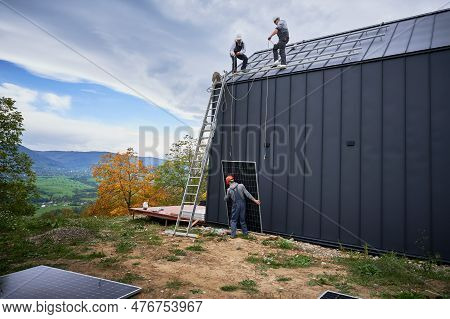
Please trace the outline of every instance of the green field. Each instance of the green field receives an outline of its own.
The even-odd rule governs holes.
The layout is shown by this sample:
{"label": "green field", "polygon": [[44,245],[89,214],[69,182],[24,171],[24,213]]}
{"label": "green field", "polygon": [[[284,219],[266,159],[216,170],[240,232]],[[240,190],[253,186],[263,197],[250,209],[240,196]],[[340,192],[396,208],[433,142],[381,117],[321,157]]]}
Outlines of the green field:
{"label": "green field", "polygon": [[92,185],[87,184],[69,177],[63,176],[53,176],[49,177],[45,176],[38,176],[37,179],[37,185],[41,198],[49,200],[56,199],[70,198],[78,194],[92,191],[96,192],[96,187]]}
{"label": "green field", "polygon": [[[79,208],[87,203],[94,201],[96,197],[97,187],[95,180],[91,177],[46,176],[37,176],[37,186],[39,194],[39,199],[37,202],[38,207],[37,214],[40,214],[54,210],[66,208]],[[45,205],[45,208],[40,206]]]}
{"label": "green field", "polygon": [[73,211],[79,210],[83,207],[81,206],[76,206],[68,204],[63,203],[59,203],[57,204],[48,206],[41,208],[43,207],[40,207],[36,210],[35,215],[39,216],[45,213],[52,212],[57,210],[68,209],[75,210]]}

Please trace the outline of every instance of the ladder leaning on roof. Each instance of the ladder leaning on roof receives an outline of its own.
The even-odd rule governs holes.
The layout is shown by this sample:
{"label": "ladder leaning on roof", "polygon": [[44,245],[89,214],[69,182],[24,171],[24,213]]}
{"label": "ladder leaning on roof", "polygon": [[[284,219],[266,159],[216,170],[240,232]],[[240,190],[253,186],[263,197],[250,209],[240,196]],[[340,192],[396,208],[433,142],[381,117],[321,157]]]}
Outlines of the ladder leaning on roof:
{"label": "ladder leaning on roof", "polygon": [[[220,82],[213,82],[211,89],[211,93],[206,112],[203,121],[193,158],[190,165],[188,179],[184,191],[180,209],[174,231],[172,235],[188,236],[192,226],[194,217],[199,200],[204,173],[208,163],[210,148],[216,127],[217,112],[223,98],[228,73],[224,72]],[[188,225],[183,231],[177,232],[180,222],[186,222],[183,218],[183,214],[190,214]],[[190,205],[191,210],[187,210],[187,205]]]}

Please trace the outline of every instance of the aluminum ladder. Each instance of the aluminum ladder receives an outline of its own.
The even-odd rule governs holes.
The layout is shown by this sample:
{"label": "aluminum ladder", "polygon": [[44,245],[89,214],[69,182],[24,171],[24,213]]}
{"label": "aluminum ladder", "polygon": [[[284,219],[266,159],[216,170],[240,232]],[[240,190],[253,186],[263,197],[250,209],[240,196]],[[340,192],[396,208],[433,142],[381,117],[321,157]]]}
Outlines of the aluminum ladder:
{"label": "aluminum ladder", "polygon": [[[216,127],[217,113],[223,98],[228,73],[224,72],[220,82],[214,82],[210,88],[211,94],[209,100],[207,109],[204,116],[202,125],[194,154],[190,165],[188,179],[184,191],[180,209],[174,231],[169,234],[180,236],[187,236],[196,237],[189,234],[193,224],[194,216],[198,205],[204,173],[208,163],[209,153]],[[183,218],[183,214],[190,214],[188,225],[185,229],[178,231],[181,222],[188,222]],[[192,210],[187,210],[186,205],[191,205]]]}

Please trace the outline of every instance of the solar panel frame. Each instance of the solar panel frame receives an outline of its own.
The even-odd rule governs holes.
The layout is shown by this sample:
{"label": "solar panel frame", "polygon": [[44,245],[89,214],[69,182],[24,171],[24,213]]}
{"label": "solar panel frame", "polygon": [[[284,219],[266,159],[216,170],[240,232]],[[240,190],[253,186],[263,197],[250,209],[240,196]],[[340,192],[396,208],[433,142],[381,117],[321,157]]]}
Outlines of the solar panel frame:
{"label": "solar panel frame", "polygon": [[[226,195],[226,189],[225,178],[229,175],[233,175],[238,183],[242,183],[247,189],[256,199],[260,198],[259,192],[258,175],[256,164],[256,162],[252,161],[240,161],[222,160],[222,171],[224,190]],[[248,230],[261,233],[263,232],[262,225],[262,220],[261,207],[246,199],[246,221]],[[248,178],[245,182],[242,179],[243,174],[236,172],[236,165],[232,170],[224,168],[224,163],[229,163],[248,164],[253,165],[254,169],[254,174],[255,186],[250,184]],[[226,200],[226,205],[228,220],[228,224],[230,227],[231,211],[231,207]],[[258,212],[254,212],[256,207]],[[238,221],[238,228],[240,228],[240,225]],[[255,213],[259,215],[255,217]],[[256,190],[252,189],[256,187]]]}
{"label": "solar panel frame", "polygon": [[431,36],[436,15],[432,16],[427,16],[419,18],[416,21],[413,32],[411,36],[410,42],[408,46],[407,52],[412,52],[429,49],[431,44]]}
{"label": "solar panel frame", "polygon": [[359,299],[359,298],[345,294],[327,290],[320,295],[318,299]]}
{"label": "solar panel frame", "polygon": [[[84,274],[42,265],[5,275],[0,276],[0,299],[122,299],[130,297],[140,292],[142,288],[135,286]],[[86,292],[86,289],[91,289],[91,291]],[[53,279],[57,280],[49,280],[49,276]],[[94,286],[98,286],[96,290]]]}

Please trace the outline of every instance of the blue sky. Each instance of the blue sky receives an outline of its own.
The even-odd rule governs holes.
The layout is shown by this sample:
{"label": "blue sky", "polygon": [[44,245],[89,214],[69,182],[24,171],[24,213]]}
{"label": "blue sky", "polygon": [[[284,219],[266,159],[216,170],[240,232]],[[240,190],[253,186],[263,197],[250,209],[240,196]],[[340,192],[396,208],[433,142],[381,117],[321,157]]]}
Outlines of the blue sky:
{"label": "blue sky", "polygon": [[26,131],[23,140],[25,146],[38,150],[91,150],[122,151],[130,146],[139,149],[139,126],[150,126],[160,133],[145,141],[155,146],[144,155],[162,157],[171,143],[184,133],[174,131],[178,128],[185,132],[185,125],[192,126],[191,134],[195,134],[208,98],[206,91],[212,72],[228,69],[230,62],[227,51],[235,34],[242,33],[249,52],[267,48],[266,38],[273,28],[271,17],[278,14],[288,22],[292,41],[298,41],[444,8],[445,1],[410,1],[406,0],[388,1],[337,1],[327,0],[313,1],[285,0],[274,5],[273,1],[229,1],[215,0],[209,1],[177,0],[155,1],[86,0],[72,1],[66,0],[56,1],[0,0],[0,95],[13,97],[24,115]]}
{"label": "blue sky", "polygon": [[[77,107],[72,107],[65,112],[65,115],[71,118],[82,120],[100,119],[111,124],[127,126],[131,129],[135,124],[142,125],[148,125],[148,120],[156,116],[160,121],[155,124],[167,123],[167,125],[175,125],[180,124],[173,116],[157,107],[139,98],[118,92],[101,85],[83,82],[78,83],[64,82],[40,77],[32,74],[25,69],[6,61],[0,61],[0,82],[16,83],[17,84],[33,90],[55,92],[59,95],[71,97],[71,104]],[[42,108],[46,106],[37,103]],[[185,119],[182,120],[190,122]]]}

